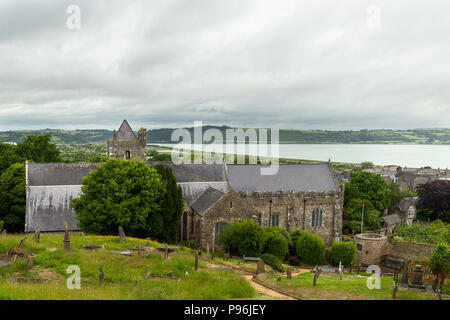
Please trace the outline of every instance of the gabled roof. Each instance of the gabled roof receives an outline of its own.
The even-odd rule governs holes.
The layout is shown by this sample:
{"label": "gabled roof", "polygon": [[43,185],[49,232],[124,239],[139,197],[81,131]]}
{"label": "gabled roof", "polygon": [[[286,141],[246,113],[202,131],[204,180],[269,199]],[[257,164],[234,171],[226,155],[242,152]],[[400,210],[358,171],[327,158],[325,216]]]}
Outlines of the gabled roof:
{"label": "gabled roof", "polygon": [[275,192],[281,190],[285,192],[291,190],[295,192],[302,191],[307,192],[311,190],[318,191],[326,191],[333,190],[337,192],[339,191],[337,183],[333,175],[331,167],[326,163],[320,163],[316,164],[280,164],[278,172],[274,175],[261,175],[261,168],[268,167],[263,165],[227,165],[227,169],[230,185],[236,192],[243,191],[248,191],[250,195],[254,191],[270,191]]}
{"label": "gabled roof", "polygon": [[123,141],[136,140],[137,138],[131,127],[127,121],[128,120],[124,120],[121,125],[119,129],[116,133],[116,139],[119,140]]}
{"label": "gabled roof", "polygon": [[401,219],[399,215],[397,214],[393,214],[389,215],[381,217],[381,218],[388,226],[395,225],[401,223]]}
{"label": "gabled roof", "polygon": [[81,185],[82,178],[88,175],[93,170],[100,166],[102,163],[28,163],[28,186],[45,186],[68,185]]}
{"label": "gabled roof", "polygon": [[226,194],[222,192],[213,188],[209,187],[190,205],[197,213],[202,214],[207,210],[225,195]]}
{"label": "gabled roof", "polygon": [[401,210],[403,212],[408,212],[410,206],[414,206],[415,204],[415,203],[414,199],[408,198],[404,198],[406,199],[402,199],[398,205],[395,207]]}
{"label": "gabled roof", "polygon": [[200,164],[188,163],[176,164],[172,162],[150,162],[149,164],[150,166],[161,165],[171,168],[173,173],[176,177],[177,183],[192,182],[226,182],[227,180],[224,164]]}

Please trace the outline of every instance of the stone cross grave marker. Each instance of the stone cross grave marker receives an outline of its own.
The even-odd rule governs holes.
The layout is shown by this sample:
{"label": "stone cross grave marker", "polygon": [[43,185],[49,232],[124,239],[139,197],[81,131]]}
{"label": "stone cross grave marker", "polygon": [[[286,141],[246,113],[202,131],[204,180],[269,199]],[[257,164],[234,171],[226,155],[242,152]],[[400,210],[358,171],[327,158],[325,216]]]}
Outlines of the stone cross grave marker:
{"label": "stone cross grave marker", "polygon": [[256,275],[257,274],[264,273],[265,271],[265,264],[263,260],[261,258],[257,263]]}
{"label": "stone cross grave marker", "polygon": [[119,234],[119,239],[120,243],[122,243],[126,241],[126,236],[124,231],[122,227],[123,226],[119,226],[118,228]]}

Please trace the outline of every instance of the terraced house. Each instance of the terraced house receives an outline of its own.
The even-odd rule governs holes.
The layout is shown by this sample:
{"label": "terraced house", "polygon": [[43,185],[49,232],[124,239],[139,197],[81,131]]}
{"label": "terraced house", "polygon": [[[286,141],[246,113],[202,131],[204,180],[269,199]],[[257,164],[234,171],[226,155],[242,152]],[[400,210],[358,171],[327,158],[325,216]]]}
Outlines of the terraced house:
{"label": "terraced house", "polygon": [[[264,226],[281,226],[289,231],[300,228],[319,235],[328,244],[341,235],[344,189],[340,187],[329,163],[317,163],[281,165],[276,175],[260,175],[262,165],[232,165],[223,163],[209,164],[177,164],[169,162],[158,163],[171,168],[182,191],[185,203],[183,213],[179,223],[178,240],[197,240],[202,248],[215,245],[220,246],[220,234],[227,225],[236,221],[252,219]],[[55,163],[43,164],[27,163],[27,203],[25,231],[62,231],[67,221],[70,230],[80,230],[73,211],[69,206],[70,200],[78,196],[81,190],[81,179],[101,163]],[[126,159],[126,151],[130,149],[136,154],[142,154],[142,150],[136,150],[138,137],[130,135],[128,125],[121,125],[125,129],[132,148],[127,148],[126,139],[120,142],[120,153],[110,149],[110,154],[121,155]],[[124,137],[120,129],[115,137]],[[157,163],[147,163],[151,166]]]}

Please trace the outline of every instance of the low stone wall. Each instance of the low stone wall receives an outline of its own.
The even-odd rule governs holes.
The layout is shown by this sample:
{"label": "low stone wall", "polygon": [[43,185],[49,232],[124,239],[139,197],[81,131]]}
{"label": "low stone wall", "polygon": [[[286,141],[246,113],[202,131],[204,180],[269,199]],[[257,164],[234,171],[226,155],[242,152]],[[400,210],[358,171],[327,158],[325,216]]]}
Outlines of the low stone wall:
{"label": "low stone wall", "polygon": [[405,259],[414,260],[428,260],[431,256],[433,251],[436,247],[435,245],[418,243],[408,242],[396,242],[394,243],[389,243],[385,246],[384,250],[384,254],[393,256]]}

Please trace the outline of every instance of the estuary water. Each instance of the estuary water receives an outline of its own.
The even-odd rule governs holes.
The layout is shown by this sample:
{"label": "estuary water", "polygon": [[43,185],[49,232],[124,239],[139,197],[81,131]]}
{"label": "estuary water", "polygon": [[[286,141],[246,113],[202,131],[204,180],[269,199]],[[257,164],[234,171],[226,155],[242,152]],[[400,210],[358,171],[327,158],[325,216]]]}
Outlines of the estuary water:
{"label": "estuary water", "polygon": [[[439,168],[443,169],[450,168],[450,145],[427,145],[375,144],[279,144],[279,154],[280,158],[304,159],[309,160],[327,161],[329,159],[336,162],[359,163],[369,161],[377,165],[398,165],[404,167],[420,167],[429,166],[433,168]],[[160,144],[156,144],[165,147],[201,150],[202,145]],[[260,146],[246,144],[244,153],[250,155],[258,155],[258,151],[254,150],[261,150]],[[244,145],[236,145],[237,147]],[[243,153],[237,151],[235,153]]]}

